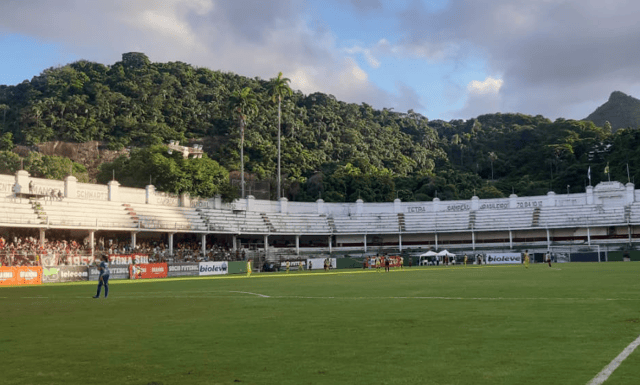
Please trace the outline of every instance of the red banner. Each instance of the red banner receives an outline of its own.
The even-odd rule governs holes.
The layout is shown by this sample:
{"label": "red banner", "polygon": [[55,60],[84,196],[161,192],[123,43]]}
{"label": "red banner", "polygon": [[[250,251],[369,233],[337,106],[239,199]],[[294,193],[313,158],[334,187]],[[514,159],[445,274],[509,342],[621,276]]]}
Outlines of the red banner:
{"label": "red banner", "polygon": [[151,264],[133,264],[129,266],[131,279],[139,279],[162,278],[166,278],[168,275],[168,265],[165,263],[155,263]]}
{"label": "red banner", "polygon": [[31,267],[0,267],[0,286],[30,285],[42,284],[42,280],[43,268],[39,266],[35,266]]}
{"label": "red banner", "polygon": [[149,264],[149,256],[146,254],[131,254],[123,255],[115,254],[111,254],[107,257],[109,257],[109,262],[115,264],[119,265],[136,264]]}

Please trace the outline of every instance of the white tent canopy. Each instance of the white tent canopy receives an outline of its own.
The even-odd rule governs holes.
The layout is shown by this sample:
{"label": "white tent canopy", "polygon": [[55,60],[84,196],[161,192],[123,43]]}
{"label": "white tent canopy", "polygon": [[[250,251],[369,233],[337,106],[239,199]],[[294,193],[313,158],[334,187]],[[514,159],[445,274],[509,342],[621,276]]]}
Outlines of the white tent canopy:
{"label": "white tent canopy", "polygon": [[446,250],[444,250],[436,254],[439,256],[456,256],[455,254],[451,253]]}
{"label": "white tent canopy", "polygon": [[438,255],[439,254],[435,252],[430,250],[425,253],[421,254],[420,257],[429,257]]}

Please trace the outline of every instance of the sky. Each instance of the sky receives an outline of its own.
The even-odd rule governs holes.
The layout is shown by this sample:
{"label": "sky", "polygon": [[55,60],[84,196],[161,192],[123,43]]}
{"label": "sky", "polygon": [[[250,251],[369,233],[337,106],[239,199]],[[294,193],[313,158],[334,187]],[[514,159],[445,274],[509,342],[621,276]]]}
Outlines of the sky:
{"label": "sky", "polygon": [[143,52],[154,62],[180,61],[197,66],[265,79],[276,77],[279,72],[291,80],[291,87],[306,94],[321,92],[333,95],[340,100],[403,112],[413,109],[432,120],[470,119],[482,114],[518,112],[550,118],[583,119],[607,100],[611,92],[618,90],[640,98],[640,27],[636,15],[640,14],[640,2],[627,0],[279,0],[2,0],[0,16],[0,84],[14,85],[39,74],[45,69],[83,59],[110,65],[120,60],[124,52]]}

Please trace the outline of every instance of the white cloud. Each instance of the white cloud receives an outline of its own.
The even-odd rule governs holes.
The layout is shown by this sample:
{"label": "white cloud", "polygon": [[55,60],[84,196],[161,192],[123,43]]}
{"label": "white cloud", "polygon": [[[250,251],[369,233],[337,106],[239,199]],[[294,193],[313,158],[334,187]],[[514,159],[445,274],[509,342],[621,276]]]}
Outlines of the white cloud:
{"label": "white cloud", "polygon": [[[153,62],[180,61],[215,70],[227,71],[250,77],[272,78],[281,72],[292,80],[292,87],[306,93],[321,92],[332,94],[341,100],[358,103],[366,102],[378,108],[393,107],[397,110],[418,109],[417,99],[409,86],[398,87],[395,93],[384,90],[372,83],[366,71],[355,63],[354,55],[362,55],[371,68],[378,68],[380,63],[372,49],[356,47],[351,53],[341,49],[335,35],[324,27],[318,27],[306,0],[234,0],[97,0],[81,2],[76,0],[60,0],[55,3],[47,0],[29,0],[4,3],[0,15],[0,31],[26,35],[62,45],[66,51],[84,59],[110,64],[120,59],[122,53],[132,51],[145,52]],[[375,9],[376,1],[360,1],[357,5]]]}
{"label": "white cloud", "polygon": [[489,76],[484,81],[480,81],[474,80],[469,83],[467,87],[469,93],[478,95],[493,94],[498,94],[503,84],[503,80],[494,78]]}
{"label": "white cloud", "polygon": [[354,46],[343,51],[348,54],[353,55],[362,54],[370,67],[376,69],[380,67],[380,62],[372,53],[370,49],[365,48],[358,46]]}

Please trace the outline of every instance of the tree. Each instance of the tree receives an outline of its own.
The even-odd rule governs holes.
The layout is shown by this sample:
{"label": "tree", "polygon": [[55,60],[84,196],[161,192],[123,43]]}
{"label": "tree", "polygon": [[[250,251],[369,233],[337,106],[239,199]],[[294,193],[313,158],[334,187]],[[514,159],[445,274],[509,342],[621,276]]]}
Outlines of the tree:
{"label": "tree", "polygon": [[491,180],[495,179],[494,178],[493,169],[493,164],[498,158],[497,154],[494,152],[489,152],[489,157],[491,164]]}
{"label": "tree", "polygon": [[97,180],[102,183],[107,183],[114,174],[122,186],[142,188],[151,180],[158,191],[170,192],[176,194],[187,193],[192,196],[211,197],[217,194],[222,194],[225,198],[229,198],[231,194],[228,171],[216,162],[205,155],[201,158],[183,158],[181,153],[169,154],[167,146],[161,145],[156,145],[141,149],[134,149],[129,156],[123,155],[112,162],[101,165]]}
{"label": "tree", "polygon": [[240,131],[241,143],[240,141],[241,173],[241,198],[245,198],[244,169],[244,131],[247,120],[258,112],[258,108],[257,99],[255,94],[250,87],[246,87],[241,90],[233,92],[229,100],[229,104],[238,121]]}
{"label": "tree", "polygon": [[278,124],[277,149],[278,153],[277,170],[277,199],[281,199],[281,105],[282,97],[287,95],[291,96],[293,93],[288,84],[290,79],[282,77],[282,72],[280,72],[276,78],[271,79],[270,90],[273,102],[278,101]]}

